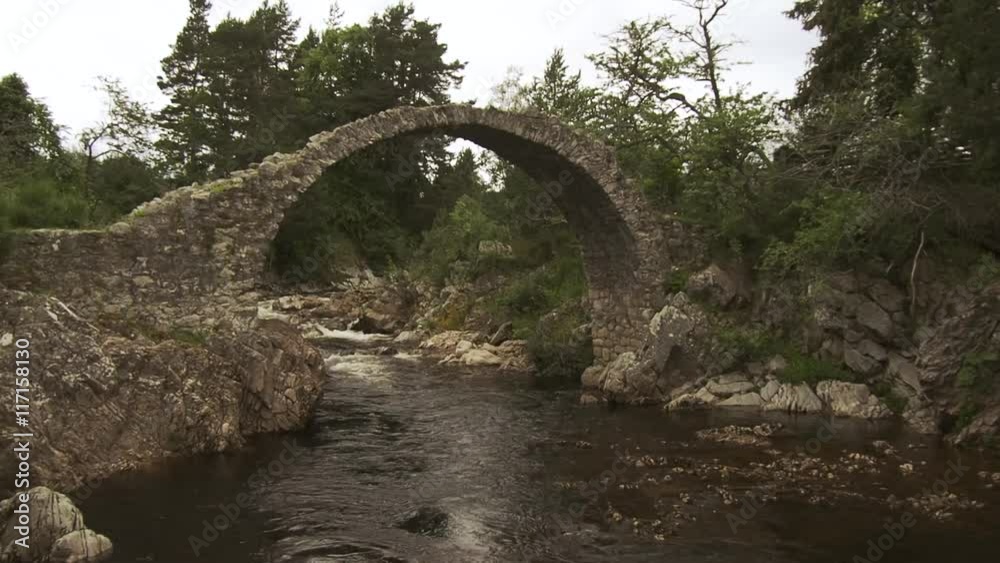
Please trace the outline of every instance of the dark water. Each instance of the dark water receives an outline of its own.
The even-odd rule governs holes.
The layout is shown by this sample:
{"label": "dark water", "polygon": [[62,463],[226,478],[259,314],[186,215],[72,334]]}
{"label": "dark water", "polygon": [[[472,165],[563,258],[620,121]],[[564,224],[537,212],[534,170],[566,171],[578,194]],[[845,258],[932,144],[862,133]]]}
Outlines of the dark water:
{"label": "dark water", "polygon": [[[475,562],[484,561],[577,562],[835,562],[865,555],[868,540],[877,540],[886,522],[899,520],[901,512],[871,500],[929,485],[925,482],[905,482],[898,473],[861,476],[838,482],[843,495],[835,504],[815,504],[789,493],[761,507],[734,531],[730,518],[741,509],[703,491],[713,482],[687,476],[674,468],[717,464],[741,466],[792,453],[818,431],[820,418],[778,418],[792,430],[767,453],[755,447],[700,442],[692,437],[697,429],[740,422],[740,414],[690,413],[669,416],[656,409],[609,409],[578,406],[576,391],[538,388],[531,379],[436,365],[418,358],[352,355],[331,362],[331,379],[316,419],[309,429],[295,435],[257,439],[243,452],[182,460],[116,477],[101,485],[83,505],[89,527],[113,537],[117,561],[194,562]],[[972,493],[990,503],[984,509],[958,513],[954,520],[942,523],[922,516],[879,560],[893,562],[997,562],[1000,549],[1000,521],[994,495],[972,471],[950,490]],[[894,429],[836,420],[834,441],[824,444],[817,455],[834,458],[866,446],[876,432],[901,449],[919,440]],[[956,454],[930,446],[914,451],[931,476]],[[635,454],[661,459],[658,469],[638,469],[621,462],[619,457]],[[656,527],[671,525],[663,518],[684,520],[674,534],[654,534]],[[754,484],[735,482],[726,485],[738,494]],[[695,495],[697,500],[686,505],[682,495]],[[214,520],[220,529],[205,529]]]}

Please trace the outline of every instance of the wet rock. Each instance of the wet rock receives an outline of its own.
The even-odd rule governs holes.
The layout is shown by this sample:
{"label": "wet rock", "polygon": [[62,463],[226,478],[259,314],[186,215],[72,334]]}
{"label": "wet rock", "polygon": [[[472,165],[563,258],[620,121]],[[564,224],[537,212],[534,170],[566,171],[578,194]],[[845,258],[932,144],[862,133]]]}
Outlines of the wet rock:
{"label": "wet rock", "polygon": [[438,537],[443,537],[447,534],[450,521],[449,515],[445,512],[435,507],[423,507],[407,513],[397,522],[397,527],[411,533],[425,536]]}
{"label": "wet rock", "polygon": [[821,412],[823,408],[823,403],[806,383],[796,385],[786,384],[780,385],[774,394],[765,405],[765,410],[795,413],[814,413]]}
{"label": "wet rock", "polygon": [[719,402],[719,398],[714,395],[706,389],[704,387],[695,393],[682,395],[667,404],[667,410],[672,410],[690,408],[698,408],[711,406]]}
{"label": "wet rock", "polygon": [[[36,487],[0,502],[0,561],[41,563],[72,562],[78,563],[102,561],[111,555],[110,540],[87,529],[84,525],[83,516],[68,497],[45,487]],[[22,536],[14,528],[20,524],[18,511],[21,504],[26,504],[31,516],[31,530],[28,550],[14,542]],[[28,495],[27,503],[23,502],[21,494]]]}
{"label": "wet rock", "polygon": [[461,363],[467,366],[501,366],[504,362],[500,357],[486,350],[476,349],[468,351],[461,356]]}
{"label": "wet rock", "polygon": [[893,413],[863,384],[855,384],[838,381],[822,381],[817,385],[816,393],[830,408],[834,415],[848,417],[858,417],[870,419],[875,419],[891,417]]}
{"label": "wet rock", "polygon": [[412,346],[419,345],[423,338],[421,333],[414,331],[403,331],[396,336],[393,341],[395,344],[407,346]]}
{"label": "wet rock", "polygon": [[48,559],[50,563],[97,563],[109,559],[113,553],[113,547],[110,539],[91,530],[79,530],[66,535],[57,540],[53,546]]}

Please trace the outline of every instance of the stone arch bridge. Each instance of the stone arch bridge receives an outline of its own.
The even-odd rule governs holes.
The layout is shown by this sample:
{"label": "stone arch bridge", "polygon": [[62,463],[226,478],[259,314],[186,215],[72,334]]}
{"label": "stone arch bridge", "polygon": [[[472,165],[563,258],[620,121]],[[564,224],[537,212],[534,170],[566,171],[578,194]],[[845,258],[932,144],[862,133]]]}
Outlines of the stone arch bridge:
{"label": "stone arch bridge", "polygon": [[561,211],[581,241],[592,309],[595,353],[599,364],[608,362],[622,352],[639,348],[648,322],[660,305],[659,283],[665,270],[661,233],[638,190],[628,186],[611,148],[580,134],[550,118],[456,105],[388,110],[312,137],[306,146],[293,154],[274,154],[257,165],[216,182],[179,188],[137,209],[124,220],[101,230],[75,231],[45,230],[18,234],[0,270],[0,282],[11,288],[52,293],[92,314],[194,327],[233,317],[232,311],[255,311],[256,293],[265,272],[267,251],[289,206],[330,166],[371,145],[400,135],[442,133],[474,142],[521,167],[547,189],[550,203]]}

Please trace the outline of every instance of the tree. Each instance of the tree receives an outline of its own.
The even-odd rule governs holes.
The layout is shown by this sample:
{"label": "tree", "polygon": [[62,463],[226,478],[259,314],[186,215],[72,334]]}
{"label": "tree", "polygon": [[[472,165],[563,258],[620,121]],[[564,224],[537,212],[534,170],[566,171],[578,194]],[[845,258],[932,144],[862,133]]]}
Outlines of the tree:
{"label": "tree", "polygon": [[170,165],[173,176],[179,185],[205,179],[208,175],[211,165],[207,152],[213,125],[210,120],[211,94],[209,90],[209,33],[208,15],[211,9],[210,0],[190,0],[190,14],[184,27],[178,35],[170,55],[161,61],[163,74],[158,80],[158,86],[169,99],[169,104],[156,116],[164,133],[157,143]]}
{"label": "tree", "polygon": [[563,122],[582,129],[587,129],[593,126],[595,110],[594,105],[597,97],[595,89],[582,86],[582,75],[580,71],[570,74],[562,49],[557,49],[547,61],[542,76],[534,79],[524,90],[523,95],[529,109],[560,118]]}
{"label": "tree", "polygon": [[208,88],[211,98],[212,129],[209,142],[209,158],[212,176],[221,176],[249,165],[276,151],[296,148],[300,141],[291,125],[300,109],[295,81],[301,56],[295,36],[299,23],[291,16],[289,7],[284,0],[272,4],[266,0],[246,21],[228,17],[209,34],[209,54],[207,66],[211,77]]}
{"label": "tree", "polygon": [[18,74],[11,74],[0,79],[0,177],[10,177],[41,159],[55,159],[63,153],[59,139],[59,128],[53,123],[49,109],[42,103],[32,97],[24,80]]}
{"label": "tree", "polygon": [[[318,254],[333,241],[340,247],[350,244],[376,267],[399,262],[419,241],[420,233],[431,226],[442,205],[450,205],[459,195],[441,193],[447,186],[433,184],[430,178],[445,169],[448,158],[445,139],[414,136],[386,141],[340,163],[326,173],[291,209],[275,243],[274,262],[281,269],[293,269],[298,263]],[[306,108],[298,128],[312,134],[396,106],[447,103],[449,89],[460,83],[461,62],[444,60],[447,47],[438,40],[439,25],[415,18],[413,7],[400,2],[371,17],[367,25],[342,26],[336,17],[318,39],[308,36],[298,49],[301,68],[297,75],[298,90]]]}
{"label": "tree", "polygon": [[[80,135],[79,142],[85,158],[85,167],[83,173],[84,192],[90,197],[96,163],[107,156],[124,157],[130,161],[139,162],[152,158],[155,149],[153,138],[156,126],[154,118],[145,105],[130,98],[127,92],[118,80],[100,77],[98,89],[103,91],[107,97],[106,117],[94,126],[85,128]],[[152,184],[151,189],[158,191],[156,186]]]}

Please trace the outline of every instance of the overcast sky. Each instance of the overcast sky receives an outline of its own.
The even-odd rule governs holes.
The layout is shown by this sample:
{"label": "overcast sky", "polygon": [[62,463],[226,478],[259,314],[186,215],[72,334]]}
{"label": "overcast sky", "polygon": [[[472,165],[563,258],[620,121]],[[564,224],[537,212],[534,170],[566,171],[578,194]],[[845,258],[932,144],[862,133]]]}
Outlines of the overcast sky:
{"label": "overcast sky", "polygon": [[[164,101],[155,85],[160,60],[167,55],[188,14],[188,0],[4,0],[0,6],[0,76],[16,71],[26,79],[33,94],[48,103],[57,122],[68,127],[68,136],[102,118],[104,101],[94,89],[97,76],[119,77],[135,97],[160,108]],[[509,67],[520,67],[528,77],[537,74],[554,48],[564,47],[570,64],[593,77],[584,55],[601,50],[607,35],[629,20],[680,12],[671,0],[414,0],[418,17],[442,24],[440,39],[449,46],[448,57],[467,62],[464,85],[455,93],[454,99],[488,101],[491,87],[505,76]],[[742,40],[731,56],[747,63],[732,70],[731,82],[745,84],[752,90],[789,96],[805,67],[808,52],[816,39],[782,14],[795,0],[733,0],[729,15],[719,27],[724,35]],[[294,14],[301,19],[301,34],[310,25],[321,29],[331,4],[323,0],[288,0]],[[385,0],[340,0],[347,23],[363,22],[393,2]],[[261,0],[214,0],[213,25],[228,13],[241,17],[249,15]]]}

